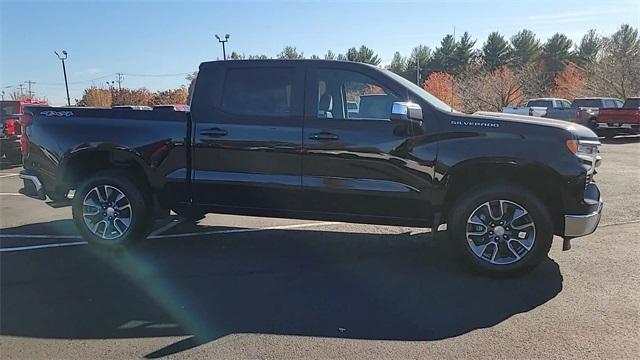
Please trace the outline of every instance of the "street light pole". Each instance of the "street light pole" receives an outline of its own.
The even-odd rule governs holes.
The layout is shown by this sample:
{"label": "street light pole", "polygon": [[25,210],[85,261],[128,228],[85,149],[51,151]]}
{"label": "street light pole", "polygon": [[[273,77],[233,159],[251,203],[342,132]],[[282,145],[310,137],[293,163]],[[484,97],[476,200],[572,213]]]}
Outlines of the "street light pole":
{"label": "street light pole", "polygon": [[223,54],[223,60],[226,60],[226,54],[225,43],[228,42],[230,35],[226,33],[223,41],[217,34],[215,34],[215,38],[222,44]]}
{"label": "street light pole", "polygon": [[61,55],[56,51],[54,51],[54,52],[62,63],[63,72],[64,76],[66,92],[67,98],[68,106],[70,106],[70,99],[68,85],[66,70],[65,61],[66,60],[68,55],[66,51],[67,50],[62,50],[62,55]]}

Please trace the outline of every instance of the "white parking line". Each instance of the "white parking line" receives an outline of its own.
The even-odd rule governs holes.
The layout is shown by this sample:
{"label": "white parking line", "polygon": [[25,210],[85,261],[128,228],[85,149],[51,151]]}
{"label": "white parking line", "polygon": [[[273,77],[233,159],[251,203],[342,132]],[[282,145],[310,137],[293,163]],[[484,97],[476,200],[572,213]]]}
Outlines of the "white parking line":
{"label": "white parking line", "polygon": [[47,248],[64,247],[68,246],[85,245],[89,243],[81,241],[79,242],[74,242],[60,243],[48,244],[28,246],[5,248],[0,249],[0,252],[21,251],[32,250]]}
{"label": "white parking line", "polygon": [[10,173],[8,174],[4,174],[0,175],[0,178],[4,178],[17,176],[20,174]]}
{"label": "white parking line", "polygon": [[[320,222],[316,223],[309,223],[275,226],[260,228],[254,228],[234,229],[176,234],[156,235],[149,236],[148,239],[155,239],[198,236],[222,234],[241,233],[256,232],[272,230],[280,230],[301,228],[319,226],[326,226],[340,224],[340,222]],[[85,245],[89,243],[83,241],[47,244],[27,246],[4,248],[0,248],[0,252],[7,252],[33,250],[49,248],[63,247],[68,246]],[[20,234],[0,234],[0,238],[24,238],[43,239],[47,238],[56,239],[80,239],[80,236],[68,235],[44,235],[40,234],[36,235]]]}
{"label": "white parking line", "polygon": [[17,193],[0,193],[0,196],[24,196],[23,194]]}
{"label": "white parking line", "polygon": [[167,231],[171,228],[185,221],[184,217],[179,219],[175,219],[161,227],[155,230],[150,233],[150,236],[155,236],[162,233]]}

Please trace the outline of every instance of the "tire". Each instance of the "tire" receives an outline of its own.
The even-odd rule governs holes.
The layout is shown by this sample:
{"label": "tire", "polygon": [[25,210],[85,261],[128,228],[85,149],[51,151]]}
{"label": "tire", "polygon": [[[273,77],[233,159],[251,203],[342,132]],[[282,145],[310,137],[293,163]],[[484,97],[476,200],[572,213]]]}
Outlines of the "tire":
{"label": "tire", "polygon": [[522,274],[531,270],[543,260],[549,252],[553,237],[553,226],[548,210],[539,198],[523,187],[508,184],[496,185],[474,188],[461,196],[451,209],[449,221],[450,240],[456,245],[456,250],[473,270],[492,276],[512,276]]}
{"label": "tire", "polygon": [[73,219],[82,236],[92,245],[107,249],[116,249],[123,248],[144,240],[151,230],[153,223],[154,213],[149,189],[126,173],[119,170],[107,170],[95,174],[90,177],[77,189],[72,202]]}

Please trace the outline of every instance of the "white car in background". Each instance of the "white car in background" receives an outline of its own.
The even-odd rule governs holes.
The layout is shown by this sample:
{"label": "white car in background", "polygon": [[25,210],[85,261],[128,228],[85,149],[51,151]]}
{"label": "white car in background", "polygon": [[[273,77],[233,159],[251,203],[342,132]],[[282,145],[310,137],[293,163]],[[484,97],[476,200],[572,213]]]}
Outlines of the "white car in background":
{"label": "white car in background", "polygon": [[503,113],[532,116],[546,117],[548,109],[567,109],[571,108],[571,102],[565,99],[559,98],[537,98],[533,99],[529,99],[525,107],[504,107],[502,110]]}

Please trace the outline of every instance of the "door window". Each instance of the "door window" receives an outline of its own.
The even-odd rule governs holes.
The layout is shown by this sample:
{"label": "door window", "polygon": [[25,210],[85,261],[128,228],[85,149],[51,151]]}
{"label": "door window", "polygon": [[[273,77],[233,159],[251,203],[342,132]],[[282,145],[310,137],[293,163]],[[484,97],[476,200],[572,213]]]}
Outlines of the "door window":
{"label": "door window", "polygon": [[289,116],[292,112],[292,90],[295,77],[295,68],[238,68],[227,70],[224,85],[221,108],[227,113],[239,115],[268,116]]}
{"label": "door window", "polygon": [[617,108],[616,103],[614,100],[605,99],[604,102],[605,109],[606,108]]}
{"label": "door window", "polygon": [[319,69],[318,74],[318,101],[317,114],[318,118],[324,118],[348,120],[390,120],[391,110],[393,102],[400,101],[400,97],[390,91],[371,78],[360,73],[350,71],[329,69]]}

